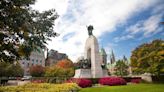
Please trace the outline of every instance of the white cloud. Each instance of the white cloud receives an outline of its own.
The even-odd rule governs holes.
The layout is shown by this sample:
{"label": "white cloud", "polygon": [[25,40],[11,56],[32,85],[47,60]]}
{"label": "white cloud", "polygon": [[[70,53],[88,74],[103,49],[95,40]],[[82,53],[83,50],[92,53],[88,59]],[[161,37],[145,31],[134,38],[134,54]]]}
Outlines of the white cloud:
{"label": "white cloud", "polygon": [[122,36],[120,37],[116,37],[114,38],[115,42],[118,42],[123,40],[132,39],[134,38],[134,36],[129,34],[129,35]]}
{"label": "white cloud", "polygon": [[[56,38],[52,39],[48,46],[51,49],[55,49],[59,51],[59,52],[63,52],[69,55],[70,58],[74,61],[79,56],[83,54],[85,41],[87,37],[87,32],[86,25],[92,24],[93,25],[95,29],[93,32],[94,35],[99,38],[100,37],[107,32],[111,32],[114,31],[117,26],[118,25],[126,23],[129,18],[133,15],[155,4],[157,2],[154,0],[116,0],[118,1],[112,0],[38,0],[37,4],[33,7],[36,9],[43,10],[45,10],[49,8],[55,8],[60,16],[61,17],[57,20],[56,25],[54,30],[60,34],[60,36]],[[64,41],[63,38],[67,38],[66,35],[67,35],[70,34],[68,39]],[[123,39],[127,38],[125,37],[126,38],[121,38]]]}
{"label": "white cloud", "polygon": [[35,5],[32,6],[33,8],[39,10],[39,11],[43,11],[51,9],[56,9],[56,11],[57,11],[59,15],[61,15],[65,14],[66,11],[68,7],[69,2],[68,1],[70,0],[37,0],[35,4]]}
{"label": "white cloud", "polygon": [[140,37],[136,39],[138,39],[141,40],[145,38],[146,36],[146,38],[154,35],[155,34],[156,34],[162,31],[162,28],[160,26],[160,22],[161,22],[164,15],[164,12],[161,11],[164,9],[163,5],[164,7],[164,2],[160,1],[162,2],[158,2],[157,6],[158,4],[158,6],[153,7],[151,14],[150,12],[151,16],[150,17],[144,20],[140,20],[135,24],[130,26],[126,29],[126,33],[124,34],[127,34],[119,37],[115,37],[115,42],[119,42],[120,41],[129,39],[136,38],[135,36],[139,34],[140,34]]}
{"label": "white cloud", "polygon": [[131,39],[136,38],[135,36],[138,34],[140,34],[140,37],[136,39],[139,39],[140,40],[146,37],[149,37],[163,30],[159,27],[159,23],[161,22],[162,16],[164,14],[155,14],[157,15],[152,15],[152,16],[145,20],[141,20],[139,21],[135,24],[128,27],[125,32],[126,32],[126,35],[121,36],[117,37],[114,38],[115,42],[119,42],[119,41]]}
{"label": "white cloud", "polygon": [[144,36],[147,36],[158,32],[159,31],[161,30],[158,30],[159,26],[160,21],[161,23],[162,15],[161,14],[157,14],[159,15],[152,16],[147,20],[144,22],[143,26]]}

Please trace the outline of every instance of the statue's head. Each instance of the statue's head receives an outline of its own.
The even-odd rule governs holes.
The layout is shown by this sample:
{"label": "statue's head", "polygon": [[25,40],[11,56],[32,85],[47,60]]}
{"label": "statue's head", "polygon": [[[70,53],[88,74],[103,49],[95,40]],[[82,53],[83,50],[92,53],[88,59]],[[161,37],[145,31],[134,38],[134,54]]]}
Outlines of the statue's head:
{"label": "statue's head", "polygon": [[88,34],[89,36],[92,35],[93,26],[91,25],[90,24],[87,28],[88,30]]}
{"label": "statue's head", "polygon": [[92,31],[93,30],[93,26],[91,25],[89,25],[87,29],[89,30],[87,31]]}

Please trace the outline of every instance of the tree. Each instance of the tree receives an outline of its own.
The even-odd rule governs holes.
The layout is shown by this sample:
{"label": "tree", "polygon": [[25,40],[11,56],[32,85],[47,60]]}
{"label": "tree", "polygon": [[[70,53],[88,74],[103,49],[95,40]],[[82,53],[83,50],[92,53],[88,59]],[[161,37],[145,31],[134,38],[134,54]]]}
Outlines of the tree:
{"label": "tree", "polygon": [[36,66],[31,66],[30,68],[30,72],[31,76],[38,77],[40,77],[44,76],[45,72],[45,68],[43,66],[39,65],[34,65]]}
{"label": "tree", "polygon": [[128,71],[128,64],[127,66],[126,62],[123,61],[125,60],[119,60],[117,61],[115,66],[116,70],[115,74],[118,76],[125,76],[129,74]]}
{"label": "tree", "polygon": [[52,66],[48,67],[47,66],[45,73],[45,77],[48,77],[48,82],[55,83],[59,83],[63,82],[72,77],[73,77],[74,73],[74,69],[72,68],[63,68],[59,66],[55,65]]}
{"label": "tree", "polygon": [[9,63],[4,62],[0,62],[0,75],[1,77],[8,76],[9,73],[8,72],[9,68],[8,70]]}
{"label": "tree", "polygon": [[16,62],[15,64],[11,64],[7,62],[0,62],[0,77],[18,77],[23,76],[23,70],[20,65],[20,64]]}
{"label": "tree", "polygon": [[73,77],[74,73],[74,69],[72,68],[63,68],[59,66],[55,65],[53,66],[47,67],[46,69],[45,76],[48,77]]}
{"label": "tree", "polygon": [[[58,67],[62,68],[63,72],[63,75],[61,76],[72,77],[73,77],[75,71],[73,62],[69,59],[65,59],[58,61],[59,62],[55,65]],[[60,76],[60,75],[59,74],[59,76]]]}
{"label": "tree", "polygon": [[59,61],[58,61],[56,65],[57,66],[64,68],[73,68],[74,67],[73,62],[69,59],[64,59]]}
{"label": "tree", "polygon": [[31,51],[35,50],[36,48],[36,51],[38,47],[43,48],[45,45],[47,40],[50,40],[50,37],[55,37],[57,34],[53,31],[54,21],[58,16],[55,11],[56,10],[52,10],[41,12],[34,10],[31,7],[31,5],[35,3],[36,0],[1,0],[0,3],[0,48],[0,61],[9,62],[13,62],[21,58],[22,56],[27,57],[30,55]]}
{"label": "tree", "polygon": [[10,64],[12,65],[11,70],[12,70],[11,74],[14,74],[12,76],[18,77],[22,77],[24,73],[24,71],[19,62],[15,62],[14,64]]}
{"label": "tree", "polygon": [[131,64],[133,73],[140,74],[147,72],[147,73],[151,73],[157,75],[162,74],[160,73],[164,73],[164,41],[162,40],[155,40],[149,43],[145,43],[141,45],[134,50],[133,49],[132,54],[130,60],[131,58]]}

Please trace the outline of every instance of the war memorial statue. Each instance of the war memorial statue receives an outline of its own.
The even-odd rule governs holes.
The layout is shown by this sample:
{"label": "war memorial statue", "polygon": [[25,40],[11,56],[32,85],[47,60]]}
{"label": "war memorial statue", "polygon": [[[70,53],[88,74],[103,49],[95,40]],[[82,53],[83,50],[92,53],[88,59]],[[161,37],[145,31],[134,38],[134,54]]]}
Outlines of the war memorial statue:
{"label": "war memorial statue", "polygon": [[107,77],[108,75],[106,67],[105,69],[106,63],[105,64],[106,60],[105,62],[106,58],[106,54],[105,56],[103,51],[103,54],[99,53],[102,51],[99,52],[99,45],[97,39],[93,34],[92,32],[94,28],[92,27],[94,26],[90,25],[87,28],[89,37],[87,39],[85,45],[84,56],[81,58],[79,58],[77,64],[78,62],[78,69],[76,69],[74,78],[96,78]]}

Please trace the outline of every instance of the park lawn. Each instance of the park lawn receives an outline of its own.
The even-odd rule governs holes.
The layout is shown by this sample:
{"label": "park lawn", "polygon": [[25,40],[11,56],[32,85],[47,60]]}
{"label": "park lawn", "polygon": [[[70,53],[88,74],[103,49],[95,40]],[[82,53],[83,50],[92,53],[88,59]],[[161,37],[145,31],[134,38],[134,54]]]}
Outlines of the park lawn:
{"label": "park lawn", "polygon": [[164,92],[164,84],[127,84],[129,85],[119,86],[107,86],[99,87],[85,88],[81,89],[80,92]]}

